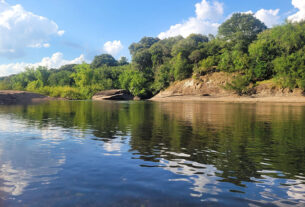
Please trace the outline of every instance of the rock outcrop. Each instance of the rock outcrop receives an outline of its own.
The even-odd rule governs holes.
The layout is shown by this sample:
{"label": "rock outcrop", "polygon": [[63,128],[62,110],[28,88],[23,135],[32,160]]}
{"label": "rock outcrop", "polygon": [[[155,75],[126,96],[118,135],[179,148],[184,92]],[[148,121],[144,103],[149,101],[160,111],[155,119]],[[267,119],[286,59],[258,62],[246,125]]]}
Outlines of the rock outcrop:
{"label": "rock outcrop", "polygon": [[37,102],[41,101],[45,101],[54,99],[56,98],[51,98],[43,95],[29,92],[22,91],[4,90],[2,91],[0,91],[0,105],[20,104],[25,104]]}
{"label": "rock outcrop", "polygon": [[114,90],[109,90],[101,91],[96,94],[92,97],[92,100],[98,101],[107,100],[133,100],[134,98],[128,91],[121,89],[112,89]]}

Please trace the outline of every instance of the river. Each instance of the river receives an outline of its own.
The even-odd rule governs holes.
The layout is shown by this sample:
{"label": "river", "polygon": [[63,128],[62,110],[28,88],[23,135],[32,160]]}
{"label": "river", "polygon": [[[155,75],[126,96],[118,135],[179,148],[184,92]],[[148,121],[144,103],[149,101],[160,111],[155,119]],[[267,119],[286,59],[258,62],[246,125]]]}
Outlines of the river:
{"label": "river", "polygon": [[179,102],[160,103],[152,102],[102,102],[80,101],[52,101],[40,104],[13,106],[0,106],[0,206],[27,206],[31,207],[50,206],[194,206],[305,206],[305,106],[285,104],[246,104]]}

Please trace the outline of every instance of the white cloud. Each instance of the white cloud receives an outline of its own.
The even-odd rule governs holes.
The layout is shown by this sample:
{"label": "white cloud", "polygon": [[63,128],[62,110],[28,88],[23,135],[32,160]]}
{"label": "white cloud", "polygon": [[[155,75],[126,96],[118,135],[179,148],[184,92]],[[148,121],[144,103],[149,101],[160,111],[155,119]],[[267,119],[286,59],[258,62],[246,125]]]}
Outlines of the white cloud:
{"label": "white cloud", "polygon": [[223,4],[216,1],[209,3],[208,1],[204,0],[201,1],[203,2],[195,4],[196,11],[196,15],[198,19],[206,20],[210,20],[213,21],[218,19],[222,17],[224,11],[223,6]]}
{"label": "white cloud", "polygon": [[223,4],[216,1],[210,2],[206,0],[202,0],[202,2],[195,5],[196,11],[196,17],[191,17],[186,21],[182,23],[171,26],[169,30],[165,32],[160,33],[158,37],[162,39],[179,35],[183,35],[181,36],[186,37],[189,35],[193,33],[208,34],[216,34],[219,26],[220,25],[218,21],[223,15]]}
{"label": "white cloud", "polygon": [[271,10],[273,9],[268,10],[262,9],[258,11],[257,11],[254,16],[258,19],[265,23],[267,27],[271,28],[272,27],[279,24],[280,22],[279,9]]}
{"label": "white cloud", "polygon": [[60,36],[64,34],[64,30],[59,30],[58,26],[55,22],[50,20],[45,17],[39,16],[30,12],[25,10],[22,6],[18,4],[13,6],[10,5],[4,1],[0,1],[0,56],[10,57],[10,58],[23,56],[25,48],[30,47],[43,47],[48,44],[48,40],[52,35],[56,35]]}
{"label": "white cloud", "polygon": [[122,41],[116,40],[112,41],[113,42],[109,41],[104,44],[103,50],[109,54],[113,55],[114,56],[115,56],[120,52],[122,51],[123,47],[122,43],[120,42]]}
{"label": "white cloud", "polygon": [[16,74],[25,70],[26,67],[33,67],[44,66],[48,68],[58,68],[62,66],[62,65],[71,64],[77,64],[81,63],[85,60],[84,55],[80,55],[80,56],[72,60],[65,60],[62,53],[58,52],[54,53],[51,57],[47,57],[43,58],[40,62],[36,63],[23,63],[25,62],[6,64],[0,65],[0,77],[3,76],[7,76],[12,74]]}
{"label": "white cloud", "polygon": [[305,20],[305,1],[303,0],[292,0],[292,4],[295,8],[299,9],[299,11],[293,15],[289,16],[288,19],[289,21],[294,22],[299,22]]}
{"label": "white cloud", "polygon": [[[268,10],[264,9],[259,9],[255,14],[254,12],[250,10],[245,12],[240,12],[243,14],[251,14],[258,19],[264,23],[265,23],[266,26],[270,28],[276,25],[280,24],[280,20],[279,11],[281,10],[277,9],[273,10],[272,9]],[[227,18],[227,19],[231,18],[232,14]]]}
{"label": "white cloud", "polygon": [[50,46],[50,44],[48,43],[36,43],[38,44],[30,45],[27,47],[36,48],[49,48]]}
{"label": "white cloud", "polygon": [[64,30],[60,30],[56,33],[60,36],[64,35],[65,31]]}

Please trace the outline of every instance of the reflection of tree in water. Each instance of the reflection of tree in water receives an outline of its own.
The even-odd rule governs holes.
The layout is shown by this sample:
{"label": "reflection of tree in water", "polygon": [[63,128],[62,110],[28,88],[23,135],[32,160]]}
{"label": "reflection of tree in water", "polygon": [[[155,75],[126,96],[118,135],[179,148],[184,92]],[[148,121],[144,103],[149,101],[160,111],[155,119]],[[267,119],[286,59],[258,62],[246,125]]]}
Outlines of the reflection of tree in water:
{"label": "reflection of tree in water", "polygon": [[[130,103],[104,102],[51,102],[41,105],[9,108],[14,115],[24,118],[30,122],[37,122],[42,125],[52,124],[66,128],[77,128],[92,131],[93,139],[100,140],[110,144],[103,146],[110,151],[119,147],[118,143],[112,140],[118,137],[130,135],[130,149],[137,158],[157,164],[172,163],[182,154],[188,155],[182,159],[188,162],[215,167],[215,175],[222,179],[218,181],[232,183],[238,186],[245,186],[244,182],[254,182],[258,179],[262,179],[263,170],[274,170],[282,172],[285,178],[291,179],[305,172],[305,107],[295,106],[267,104],[235,104],[201,103],[157,103],[135,102]],[[270,175],[275,178],[282,177],[276,174]],[[180,162],[179,165],[183,167],[188,165]],[[169,167],[164,169],[174,170]]]}

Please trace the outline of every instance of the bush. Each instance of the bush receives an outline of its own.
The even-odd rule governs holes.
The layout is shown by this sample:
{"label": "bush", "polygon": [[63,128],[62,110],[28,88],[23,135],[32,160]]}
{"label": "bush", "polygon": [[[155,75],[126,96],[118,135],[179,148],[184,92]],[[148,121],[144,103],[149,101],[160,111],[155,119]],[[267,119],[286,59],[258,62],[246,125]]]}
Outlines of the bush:
{"label": "bush", "polygon": [[237,75],[233,80],[231,83],[227,83],[226,88],[226,89],[235,91],[237,94],[241,96],[241,95],[248,94],[251,92],[251,88],[249,86],[251,78],[247,75]]}
{"label": "bush", "polygon": [[86,99],[86,96],[80,92],[81,91],[77,88],[75,88],[67,86],[57,86],[55,87],[45,86],[33,92],[37,92],[48,96],[60,98],[64,98],[72,100],[77,100]]}
{"label": "bush", "polygon": [[305,87],[304,85],[305,79],[305,58],[304,56],[305,48],[289,55],[276,58],[273,62],[274,66],[274,69],[276,73],[277,80],[280,85],[285,88],[287,87],[291,89],[293,89],[297,87],[303,89],[304,91]]}

